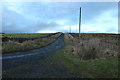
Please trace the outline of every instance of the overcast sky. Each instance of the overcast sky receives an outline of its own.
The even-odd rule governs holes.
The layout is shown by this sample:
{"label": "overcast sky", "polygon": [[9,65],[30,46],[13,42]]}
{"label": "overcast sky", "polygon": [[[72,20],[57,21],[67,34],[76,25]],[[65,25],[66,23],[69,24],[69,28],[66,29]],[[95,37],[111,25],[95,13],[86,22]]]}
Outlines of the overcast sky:
{"label": "overcast sky", "polygon": [[86,33],[117,33],[118,31],[118,3],[116,2],[6,2],[2,3],[2,31],[8,33],[38,33],[57,32],[68,32],[69,30],[69,26],[71,26],[71,31],[77,33],[79,28],[79,8],[82,7],[82,19],[81,32]]}

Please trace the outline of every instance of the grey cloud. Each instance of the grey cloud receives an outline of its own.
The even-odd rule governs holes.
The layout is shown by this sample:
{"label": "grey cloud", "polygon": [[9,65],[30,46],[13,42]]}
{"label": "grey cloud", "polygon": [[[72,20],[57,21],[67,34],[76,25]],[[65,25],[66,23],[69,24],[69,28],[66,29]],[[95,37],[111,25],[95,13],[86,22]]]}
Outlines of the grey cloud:
{"label": "grey cloud", "polygon": [[2,26],[2,28],[3,26],[2,31],[7,33],[11,33],[14,32],[12,33],[23,32],[35,32],[39,30],[50,28],[53,28],[60,25],[55,22],[49,22],[48,24],[47,20],[42,19],[42,21],[36,21],[27,19],[23,16],[13,11],[11,11],[7,9],[4,9],[6,10],[2,12],[6,12],[7,13],[3,13]]}
{"label": "grey cloud", "polygon": [[[112,10],[116,9],[117,5],[116,4],[118,3],[104,2],[103,3],[97,2],[99,3],[93,2],[75,2],[67,2],[51,3],[33,2],[23,2],[25,3],[21,3],[20,2],[21,6],[18,6],[20,10],[23,14],[24,15],[19,14],[14,11],[9,10],[9,8],[4,8],[3,10],[3,31],[8,32],[35,32],[39,30],[47,29],[52,28],[61,27],[61,25],[55,22],[57,21],[64,20],[68,20],[68,22],[64,25],[71,25],[78,24],[79,14],[79,8],[82,7],[82,23],[90,23],[91,20],[105,11],[112,9],[110,10]],[[6,15],[4,15],[4,13],[10,14],[14,17],[10,18],[6,17]],[[33,19],[28,19],[24,17],[29,15],[35,18]],[[11,25],[6,25],[7,23],[11,23]],[[39,20],[36,19],[39,18]],[[51,23],[48,23],[49,22]]]}

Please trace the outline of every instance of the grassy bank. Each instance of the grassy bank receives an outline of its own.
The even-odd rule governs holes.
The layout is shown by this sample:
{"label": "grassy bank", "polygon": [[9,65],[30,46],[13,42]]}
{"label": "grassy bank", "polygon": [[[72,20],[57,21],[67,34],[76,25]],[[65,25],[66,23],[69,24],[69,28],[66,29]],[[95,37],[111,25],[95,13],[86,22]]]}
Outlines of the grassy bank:
{"label": "grassy bank", "polygon": [[2,45],[2,51],[3,55],[5,53],[11,53],[15,52],[24,51],[35,49],[40,48],[46,46],[56,40],[56,38],[60,36],[61,33],[60,33],[53,35],[47,38],[41,38],[33,40],[27,40],[21,43],[16,41],[12,41],[10,40],[6,42],[3,42]]}
{"label": "grassy bank", "polygon": [[65,48],[57,52],[53,55],[48,58],[51,58],[52,59],[54,63],[59,64],[63,64],[70,72],[79,76],[82,78],[117,78],[118,76],[118,58],[114,56],[107,58],[98,58],[85,60],[81,60],[79,57],[74,54],[72,49],[73,47],[73,43],[72,45],[71,41],[68,41],[71,39],[66,39],[65,37],[65,44],[66,44]]}

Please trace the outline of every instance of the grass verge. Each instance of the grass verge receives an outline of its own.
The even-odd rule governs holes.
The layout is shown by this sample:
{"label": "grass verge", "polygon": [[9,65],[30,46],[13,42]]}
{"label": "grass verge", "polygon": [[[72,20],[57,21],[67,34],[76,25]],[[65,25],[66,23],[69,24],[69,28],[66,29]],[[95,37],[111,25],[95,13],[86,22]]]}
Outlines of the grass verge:
{"label": "grass verge", "polygon": [[54,63],[59,64],[63,64],[70,72],[79,76],[82,78],[118,78],[118,58],[114,57],[106,58],[102,58],[87,60],[81,60],[72,53],[72,49],[70,48],[72,48],[68,40],[66,41],[65,39],[65,44],[66,44],[64,48],[64,49],[61,50],[57,52],[51,56],[54,62]]}

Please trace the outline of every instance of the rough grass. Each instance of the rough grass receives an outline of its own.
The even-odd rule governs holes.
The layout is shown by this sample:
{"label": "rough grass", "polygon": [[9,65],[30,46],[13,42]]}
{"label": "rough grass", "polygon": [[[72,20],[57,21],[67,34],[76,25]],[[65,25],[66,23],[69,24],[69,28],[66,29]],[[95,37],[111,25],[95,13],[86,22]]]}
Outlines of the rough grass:
{"label": "rough grass", "polygon": [[64,64],[65,67],[70,71],[71,71],[71,73],[75,74],[81,77],[82,78],[118,78],[118,58],[116,56],[112,56],[108,58],[98,58],[91,53],[92,54],[89,54],[89,50],[84,52],[85,56],[84,54],[85,57],[83,58],[86,58],[81,60],[80,57],[76,56],[73,52],[74,52],[73,50],[73,46],[75,46],[71,43],[76,43],[75,41],[76,39],[73,40],[69,39],[70,35],[69,37],[65,35],[65,43],[66,45],[64,49],[57,52],[53,55],[52,54],[52,58],[54,62],[55,63]]}
{"label": "rough grass", "polygon": [[73,54],[80,58],[82,60],[86,60],[100,58],[109,58],[115,56],[113,57],[118,57],[119,53],[118,46],[118,40],[112,40],[110,39],[106,40],[102,38],[96,37],[89,38],[89,34],[86,39],[86,37],[84,37],[84,40],[81,35],[80,39],[74,39],[74,37],[73,37],[69,34],[67,34],[68,38],[69,39],[71,43],[73,48],[72,47],[73,51]]}
{"label": "rough grass", "polygon": [[60,36],[60,32],[59,34],[56,34],[51,36],[47,38],[43,38],[32,40],[25,41],[21,43],[17,42],[18,41],[13,41],[3,42],[2,45],[2,51],[3,55],[5,53],[10,53],[14,52],[23,51],[35,49],[40,48],[46,46],[56,40],[56,38]]}

